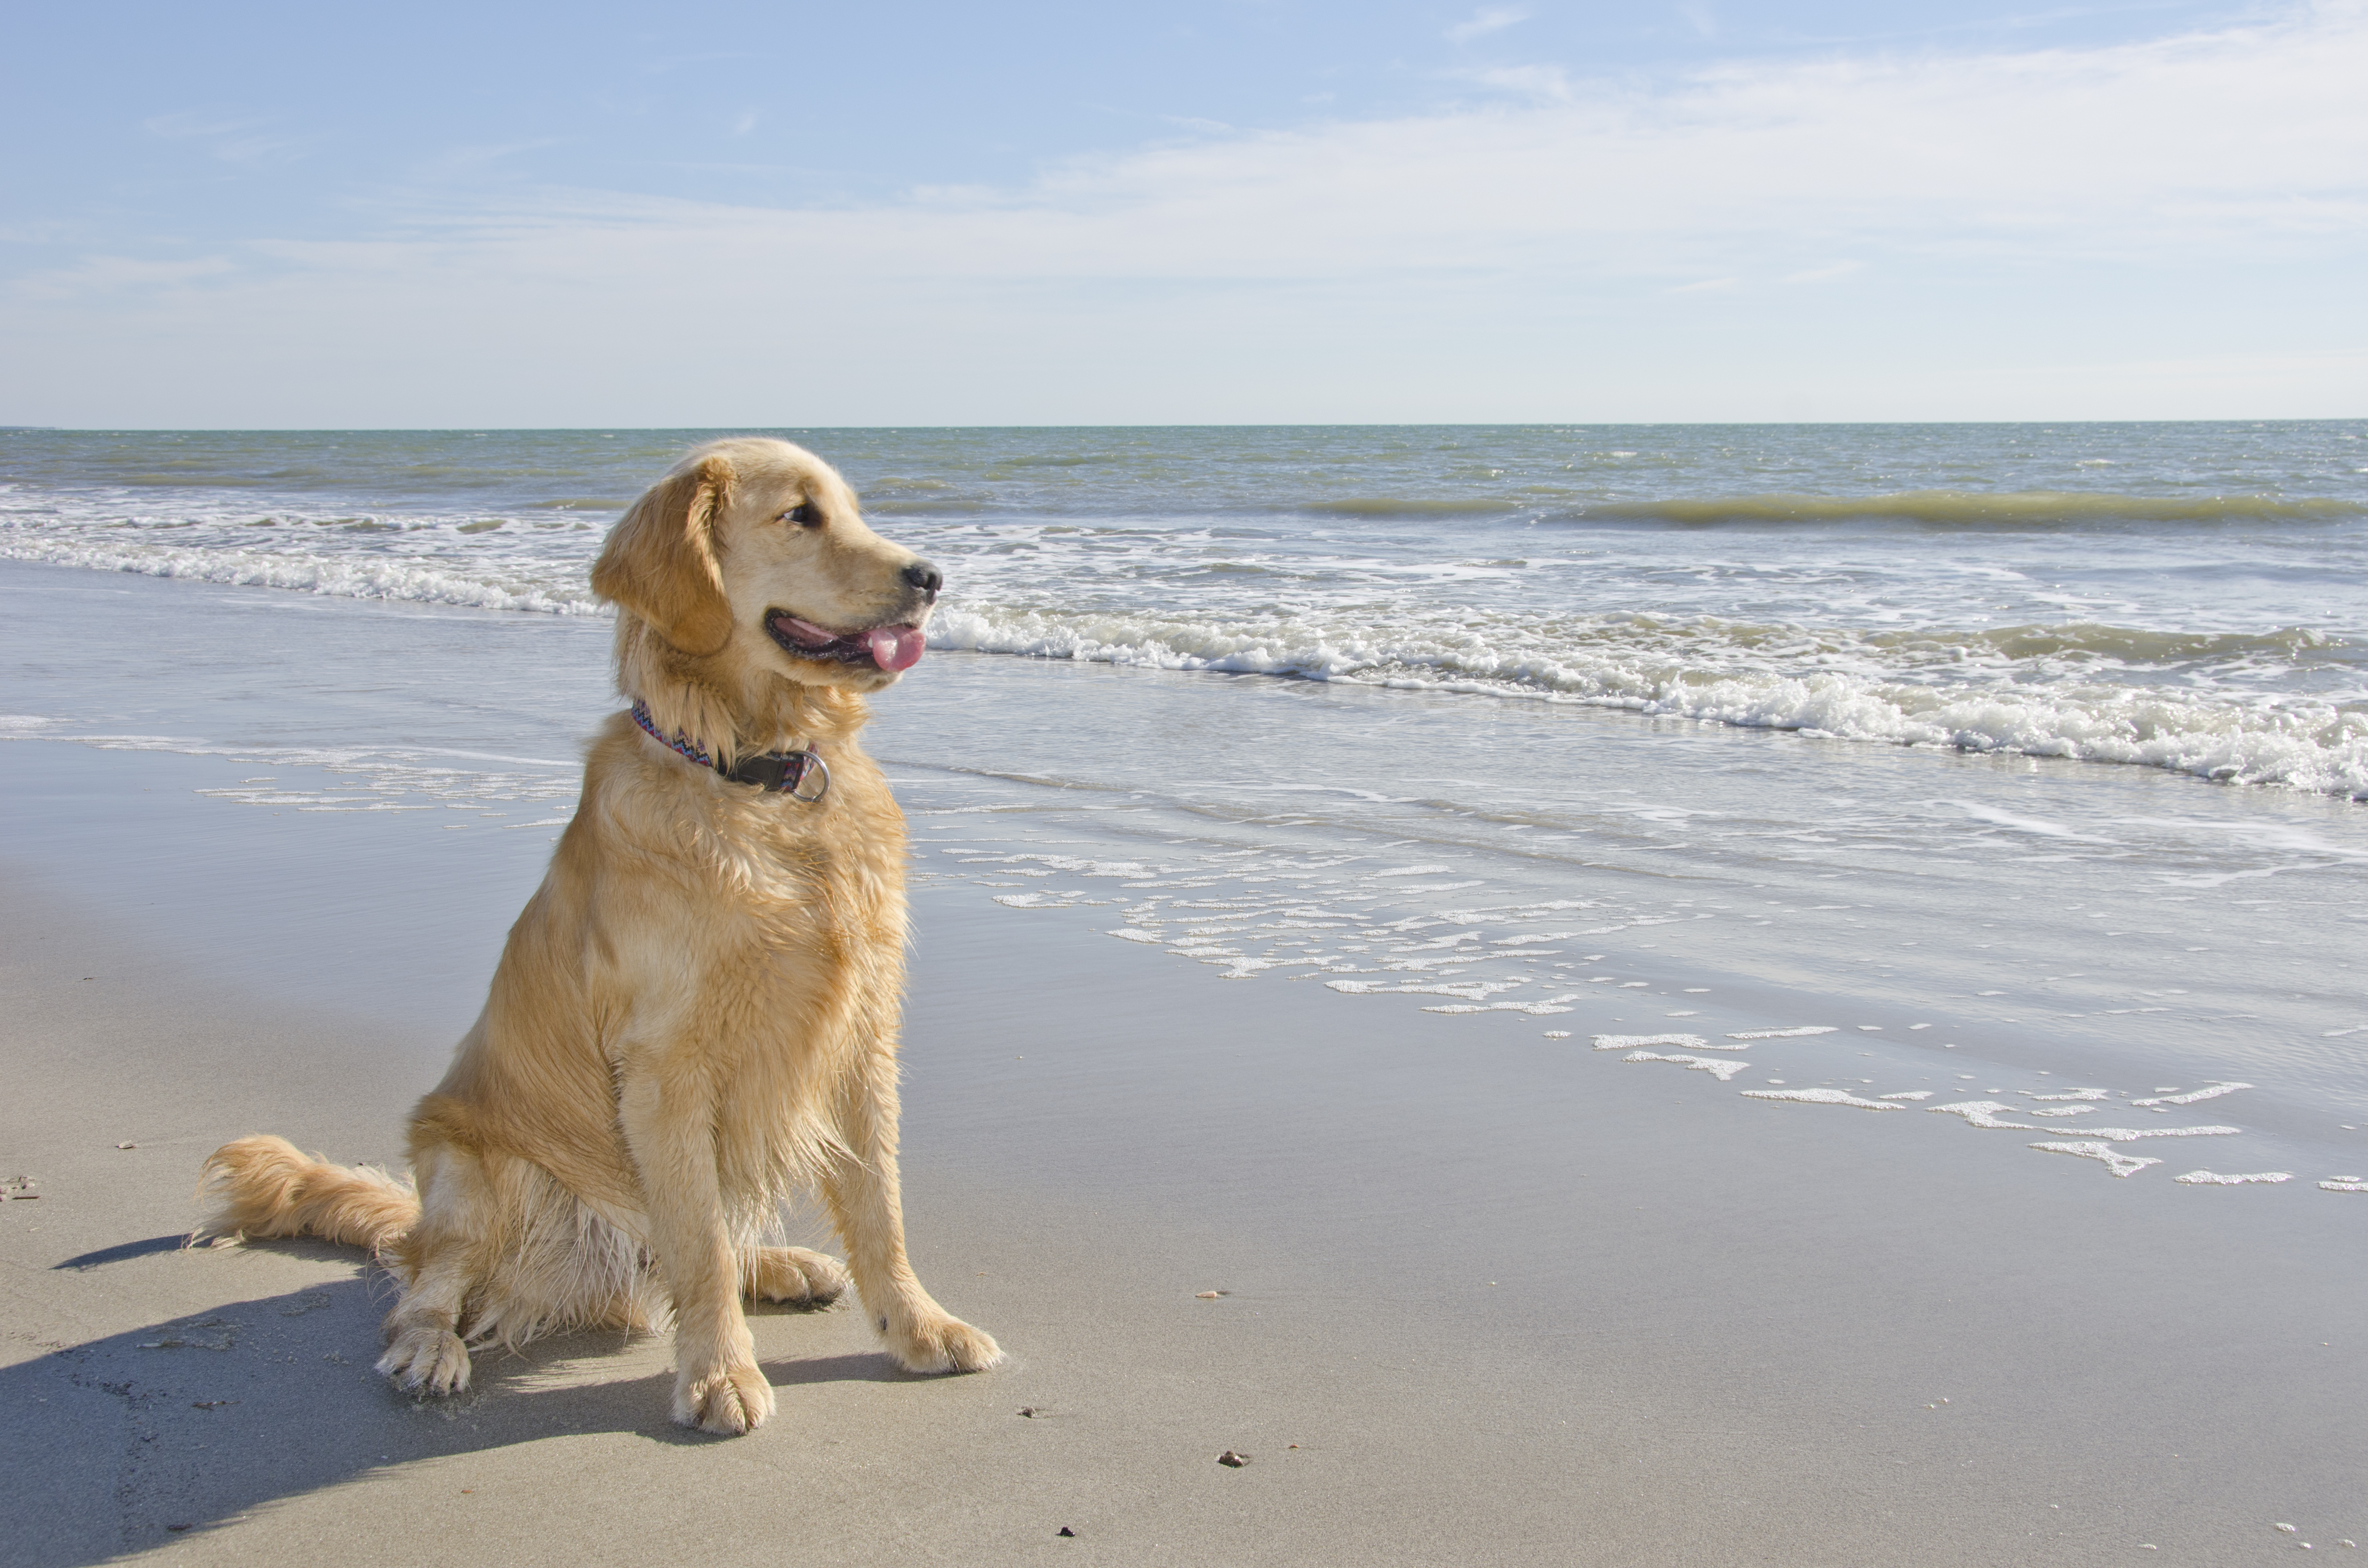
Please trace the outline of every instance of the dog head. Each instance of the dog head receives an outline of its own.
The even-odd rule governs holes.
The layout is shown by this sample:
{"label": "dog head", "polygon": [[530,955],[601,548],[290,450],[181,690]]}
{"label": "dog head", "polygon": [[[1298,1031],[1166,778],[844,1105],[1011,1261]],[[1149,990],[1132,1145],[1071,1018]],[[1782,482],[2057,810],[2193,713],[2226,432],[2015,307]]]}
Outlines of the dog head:
{"label": "dog head", "polygon": [[638,500],[610,533],[591,574],[594,591],[639,620],[678,654],[695,661],[724,661],[800,683],[861,692],[884,688],[922,655],[925,626],[943,578],[935,565],[880,537],[864,525],[854,492],[830,466],[799,447],[774,438],[741,437],[713,442],[692,452]]}

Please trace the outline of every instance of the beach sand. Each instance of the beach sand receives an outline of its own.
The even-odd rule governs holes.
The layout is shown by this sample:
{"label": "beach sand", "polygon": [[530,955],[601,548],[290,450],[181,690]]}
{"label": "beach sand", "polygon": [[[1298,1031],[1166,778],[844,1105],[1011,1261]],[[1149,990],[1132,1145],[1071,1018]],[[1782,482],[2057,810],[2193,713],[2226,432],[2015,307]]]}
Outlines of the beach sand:
{"label": "beach sand", "polygon": [[[1410,996],[1344,997],[1273,979],[1243,982],[1098,935],[1104,911],[1005,909],[960,882],[921,887],[906,1034],[905,1204],[918,1270],[949,1308],[998,1335],[1010,1364],[954,1381],[896,1374],[853,1311],[759,1313],[754,1327],[780,1414],[753,1437],[708,1439],[666,1422],[667,1343],[581,1336],[479,1356],[476,1388],[452,1405],[414,1403],[370,1373],[388,1287],[354,1254],[308,1243],[182,1250],[199,1161],[224,1139],[268,1130],[345,1161],[397,1156],[402,1117],[474,1012],[507,925],[540,874],[545,833],[434,833],[412,813],[281,815],[196,794],[244,770],[227,760],[25,742],[0,747],[0,1173],[31,1177],[39,1199],[0,1204],[0,1399],[9,1439],[0,1528],[9,1563],[55,1568],[152,1553],[167,1562],[569,1563],[822,1557],[857,1562],[1821,1564],[2236,1562],[2368,1536],[2361,1451],[2368,1199],[2247,1204],[2267,1191],[2114,1181],[2094,1162],[2029,1155],[2021,1136],[1831,1106],[1771,1106],[1675,1066],[1613,1066],[1567,1018],[1439,1018]],[[1765,1017],[1782,996],[1719,1000]]]}

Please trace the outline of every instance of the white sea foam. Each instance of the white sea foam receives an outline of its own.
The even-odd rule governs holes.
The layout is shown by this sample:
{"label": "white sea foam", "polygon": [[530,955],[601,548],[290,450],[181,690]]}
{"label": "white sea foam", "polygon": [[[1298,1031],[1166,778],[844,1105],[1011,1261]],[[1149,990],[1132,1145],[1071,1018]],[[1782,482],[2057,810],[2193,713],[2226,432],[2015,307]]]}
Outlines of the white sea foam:
{"label": "white sea foam", "polygon": [[2130,1155],[2118,1152],[2103,1142],[2034,1142],[2029,1146],[2032,1149],[2096,1160],[2106,1165],[2112,1175],[2117,1177],[2126,1177],[2148,1166],[2164,1163],[2158,1159]]}
{"label": "white sea foam", "polygon": [[2077,1130],[2084,1139],[2115,1142],[2154,1138],[2241,1135],[2243,1129],[2228,1126],[2213,1125],[2139,1130],[2084,1126]]}
{"label": "white sea foam", "polygon": [[1689,1033],[1662,1033],[1647,1035],[1598,1034],[1591,1036],[1593,1049],[1600,1051],[1669,1046],[1691,1050],[1725,1049],[1713,1046],[1702,1037]]}
{"label": "white sea foam", "polygon": [[2185,1185],[2210,1186],[2239,1186],[2250,1184],[2281,1184],[2293,1179],[2293,1173],[2280,1172],[2248,1174],[2216,1174],[2207,1170],[2198,1170],[2173,1177],[2175,1182]]}
{"label": "white sea foam", "polygon": [[2340,1176],[2321,1181],[2317,1185],[2323,1190],[2345,1192],[2368,1192],[2368,1178],[2357,1176]]}
{"label": "white sea foam", "polygon": [[1623,1056],[1622,1061],[1633,1062],[1659,1061],[1679,1064],[1691,1070],[1711,1072],[1723,1084],[1728,1082],[1733,1075],[1746,1069],[1750,1063],[1740,1060],[1706,1058],[1684,1053],[1659,1053],[1645,1051],[1638,1051]]}
{"label": "white sea foam", "polygon": [[1917,1102],[1931,1097],[1933,1091],[1918,1090],[1884,1095],[1876,1097],[1889,1101]]}
{"label": "white sea foam", "polygon": [[1745,1031],[1729,1033],[1726,1038],[1736,1040],[1752,1041],[1766,1040],[1804,1038],[1839,1032],[1838,1026],[1804,1026],[1800,1027]]}
{"label": "white sea foam", "polygon": [[1700,625],[1680,654],[1659,627],[1613,616],[1580,628],[1439,625],[1400,616],[1388,634],[1377,634],[1370,619],[1203,621],[1137,613],[951,608],[931,627],[932,646],[1172,669],[1264,674],[1453,692],[1525,696],[1742,726],[1803,731],[1837,738],[2153,766],[2224,780],[2280,783],[2341,795],[2368,794],[2368,715],[2303,699],[2274,702],[2097,684],[1978,687],[1918,684],[1883,675],[1752,668],[1774,628]]}
{"label": "white sea foam", "polygon": [[1900,1105],[1881,1100],[1862,1098],[1837,1089],[1818,1087],[1799,1089],[1767,1089],[1741,1091],[1747,1096],[1764,1099],[1821,1105],[1844,1106],[1873,1110],[1886,1110],[1906,1108]]}
{"label": "white sea foam", "polygon": [[2206,1087],[2182,1094],[2168,1095],[2131,1100],[2132,1105],[2144,1107],[2154,1107],[2174,1105],[2190,1105],[2252,1088],[2251,1085],[2244,1083],[2218,1083]]}
{"label": "white sea foam", "polygon": [[1980,1100],[1925,1108],[1930,1112],[1959,1116],[1975,1128],[2000,1130],[2044,1131],[2026,1124],[2013,1123],[2000,1119],[1998,1113],[2013,1109],[2001,1102]]}
{"label": "white sea foam", "polygon": [[610,614],[576,578],[581,569],[558,574],[536,562],[506,569],[493,565],[469,570],[416,560],[329,556],[245,549],[121,543],[0,534],[0,557],[240,586],[264,587],[344,597],[450,605],[475,608],[576,615]]}

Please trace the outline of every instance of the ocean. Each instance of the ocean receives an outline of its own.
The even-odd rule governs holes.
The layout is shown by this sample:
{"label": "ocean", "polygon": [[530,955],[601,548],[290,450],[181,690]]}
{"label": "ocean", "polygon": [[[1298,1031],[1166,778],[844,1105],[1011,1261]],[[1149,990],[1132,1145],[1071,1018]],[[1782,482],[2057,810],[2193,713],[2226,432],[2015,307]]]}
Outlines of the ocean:
{"label": "ocean", "polygon": [[[844,471],[875,526],[946,571],[928,659],[876,703],[871,738],[913,819],[917,881],[971,888],[1019,917],[1066,909],[1087,937],[1152,945],[1247,983],[1323,986],[1351,1030],[1358,1006],[1410,1006],[1438,1015],[1442,1051],[1482,1050],[1510,1028],[1705,1088],[1830,1108],[1949,1109],[1933,1127],[2057,1134],[1999,1142],[2157,1180],[2177,1174],[2155,1140],[2182,1131],[2236,1175],[2283,1176],[2295,1199],[2368,1167],[2368,421],[2186,425],[1379,427],[782,431]],[[0,433],[6,739],[223,758],[222,809],[415,813],[421,828],[542,842],[571,809],[579,739],[609,710],[606,618],[585,580],[604,529],[700,431]]]}

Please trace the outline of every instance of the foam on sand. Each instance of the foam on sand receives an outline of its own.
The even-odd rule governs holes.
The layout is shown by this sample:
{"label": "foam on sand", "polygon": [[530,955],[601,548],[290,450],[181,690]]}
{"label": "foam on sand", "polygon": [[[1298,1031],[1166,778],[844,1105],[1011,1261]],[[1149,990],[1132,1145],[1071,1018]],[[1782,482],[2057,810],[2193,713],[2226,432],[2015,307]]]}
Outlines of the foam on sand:
{"label": "foam on sand", "polygon": [[2159,1159],[2123,1154],[2101,1142],[2084,1141],[2080,1142],[2037,1142],[2028,1145],[2032,1149],[2096,1160],[2105,1164],[2113,1176],[2125,1177],[2150,1165],[2161,1164]]}
{"label": "foam on sand", "polygon": [[2199,1186],[2240,1186],[2249,1184],[2280,1184],[2291,1180],[2294,1173],[2277,1172],[2248,1174],[2216,1174],[2207,1170],[2196,1170],[2172,1178],[2179,1184]]}
{"label": "foam on sand", "polygon": [[1713,1046],[1702,1037],[1689,1033],[1663,1033],[1649,1035],[1597,1034],[1591,1037],[1593,1049],[1600,1051],[1668,1046],[1693,1050],[1727,1049]]}
{"label": "foam on sand", "polygon": [[1859,1097],[1839,1090],[1821,1088],[1740,1091],[1747,1096],[1770,1100],[1789,1101],[1809,1104],[1844,1106],[1878,1111],[1906,1108],[1899,1104]]}
{"label": "foam on sand", "polygon": [[1999,1119],[1998,1113],[2013,1109],[1999,1101],[1979,1100],[1924,1108],[1930,1112],[1960,1116],[1974,1127],[1998,1130],[2045,1131],[2027,1124],[2014,1123]]}
{"label": "foam on sand", "polygon": [[1724,1084],[1750,1064],[1743,1060],[1705,1058],[1683,1053],[1662,1054],[1647,1051],[1638,1051],[1622,1057],[1622,1061],[1631,1062],[1658,1061],[1680,1064],[1691,1070],[1711,1072]]}
{"label": "foam on sand", "polygon": [[1838,1026],[1804,1026],[1798,1027],[1728,1033],[1727,1039],[1742,1041],[1753,1041],[1765,1040],[1803,1038],[1838,1032]]}
{"label": "foam on sand", "polygon": [[2149,1108],[2174,1105],[2181,1106],[2190,1105],[2252,1088],[2251,1085],[2244,1083],[2217,1083],[2204,1088],[2182,1094],[2169,1094],[2131,1100],[2132,1105]]}

